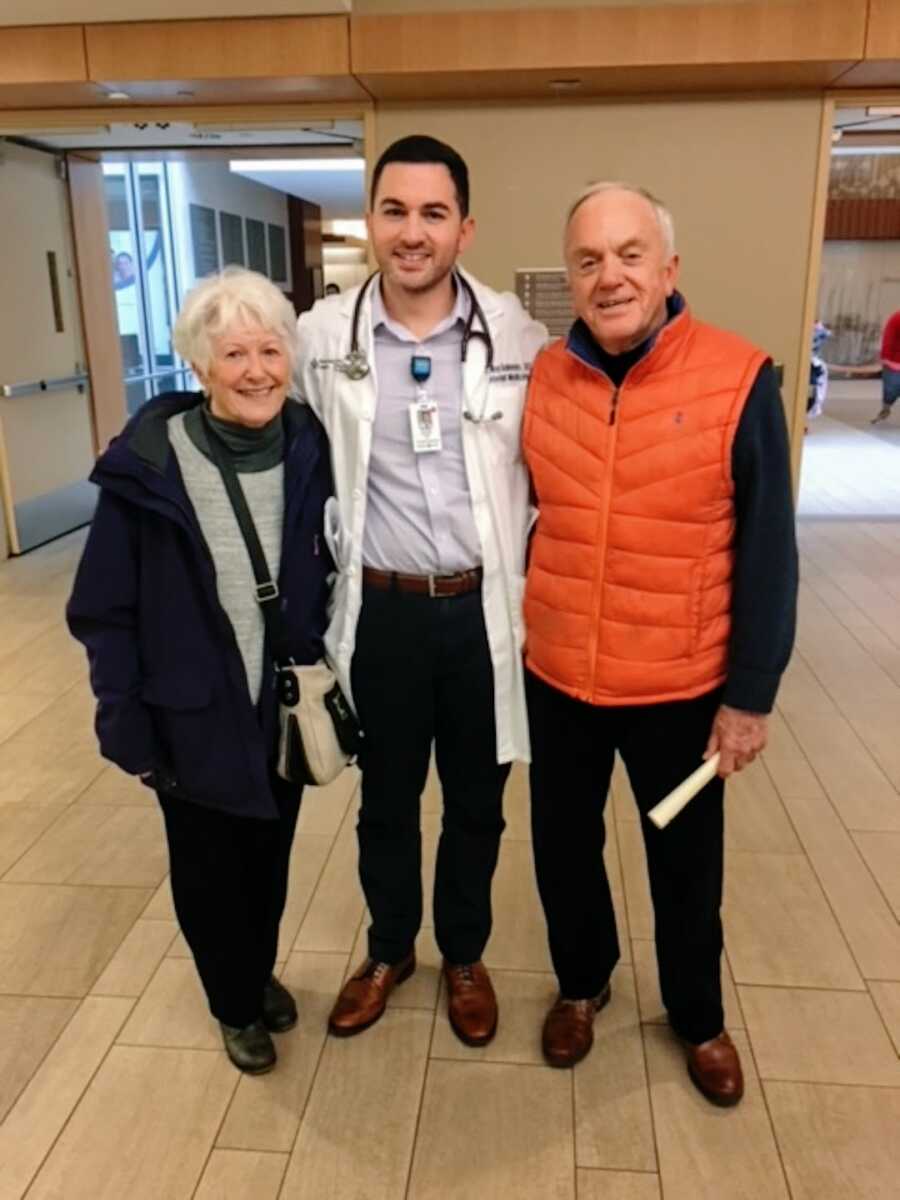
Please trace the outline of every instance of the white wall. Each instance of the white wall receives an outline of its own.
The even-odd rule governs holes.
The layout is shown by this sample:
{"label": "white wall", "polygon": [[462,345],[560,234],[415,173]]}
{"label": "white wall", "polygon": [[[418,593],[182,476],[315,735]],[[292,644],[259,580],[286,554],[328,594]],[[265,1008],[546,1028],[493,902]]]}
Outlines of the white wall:
{"label": "white wall", "polygon": [[829,362],[856,365],[873,362],[879,355],[881,331],[887,316],[900,309],[900,240],[829,241],[824,244],[818,318],[832,329],[832,339],[824,346],[823,355]]}
{"label": "white wall", "polygon": [[[169,168],[170,195],[180,300],[196,279],[190,221],[190,203],[205,206],[216,210],[216,233],[221,265],[222,259],[221,231],[218,216],[222,211],[242,217],[279,225],[285,230],[288,281],[278,284],[288,292],[292,287],[289,247],[287,197],[282,193],[231,173],[226,162],[187,162],[170,163]],[[246,226],[244,231],[246,255]]]}

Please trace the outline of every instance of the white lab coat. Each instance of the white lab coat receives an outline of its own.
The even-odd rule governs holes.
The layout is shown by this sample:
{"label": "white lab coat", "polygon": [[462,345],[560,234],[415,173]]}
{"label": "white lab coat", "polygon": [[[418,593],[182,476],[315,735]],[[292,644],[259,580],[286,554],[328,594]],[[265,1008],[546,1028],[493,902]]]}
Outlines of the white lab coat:
{"label": "white lab coat", "polygon": [[[520,430],[529,372],[534,358],[547,339],[546,327],[531,319],[513,293],[495,293],[466,274],[486,318],[494,348],[494,366],[488,377],[486,344],[476,337],[471,340],[463,377],[464,409],[478,418],[500,411],[503,418],[478,422],[462,419],[463,450],[476,527],[482,548],[484,616],[493,667],[498,763],[530,759],[522,654],[524,635],[522,609],[526,540],[531,520],[528,477],[521,453]],[[336,365],[350,350],[353,310],[360,288],[322,300],[299,318],[298,389],[322,422],[330,439],[336,494],[326,509],[326,536],[337,567],[325,651],[346,695],[352,700],[350,670],[362,597],[362,545],[366,511],[368,468],[377,395],[371,309],[374,280],[360,310],[358,343],[372,369],[362,380],[352,380]]]}

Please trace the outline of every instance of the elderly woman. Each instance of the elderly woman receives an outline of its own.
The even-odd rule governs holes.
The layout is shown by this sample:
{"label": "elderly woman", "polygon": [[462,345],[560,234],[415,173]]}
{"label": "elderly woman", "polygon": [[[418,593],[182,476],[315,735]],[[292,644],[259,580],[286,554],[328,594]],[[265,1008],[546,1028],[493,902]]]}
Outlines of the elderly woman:
{"label": "elderly woman", "polygon": [[296,316],[282,293],[262,276],[239,268],[203,280],[188,294],[172,340],[202,385],[203,393],[176,392],[158,396],[143,406],[98,461],[91,479],[100,487],[99,502],[67,609],[69,628],[87,648],[97,706],[96,726],[102,754],[156,790],[166,824],[175,908],[229,1056],[238,1069],[257,1074],[273,1068],[277,1057],[270,1034],[292,1028],[297,1017],[294,1000],[273,974],[301,790],[275,774],[278,710],[272,657],[257,599],[251,562],[216,462],[215,447],[224,447],[244,492],[272,578],[278,582],[281,620],[295,663],[311,663],[321,658],[329,564],[322,536],[323,507],[332,487],[324,433],[308,408],[288,398],[295,354]]}

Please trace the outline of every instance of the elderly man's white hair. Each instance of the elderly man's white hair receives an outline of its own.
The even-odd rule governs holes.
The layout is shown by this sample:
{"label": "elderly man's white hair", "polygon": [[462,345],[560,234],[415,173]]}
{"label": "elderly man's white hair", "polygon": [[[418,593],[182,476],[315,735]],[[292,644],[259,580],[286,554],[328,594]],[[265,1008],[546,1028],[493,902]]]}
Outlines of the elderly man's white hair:
{"label": "elderly man's white hair", "polygon": [[671,214],[664,204],[648,190],[642,187],[621,181],[599,181],[589,185],[578,194],[570,205],[566,219],[566,230],[578,208],[593,196],[612,191],[623,191],[640,196],[652,206],[661,230],[667,255],[675,254],[675,243],[674,222]]}
{"label": "elderly man's white hair", "polygon": [[173,346],[180,356],[203,371],[209,369],[213,356],[213,340],[236,326],[257,327],[277,337],[282,343],[293,369],[297,359],[297,329],[294,309],[281,290],[263,275],[240,267],[229,266],[220,272],[202,278],[187,294],[175,324],[172,338]]}

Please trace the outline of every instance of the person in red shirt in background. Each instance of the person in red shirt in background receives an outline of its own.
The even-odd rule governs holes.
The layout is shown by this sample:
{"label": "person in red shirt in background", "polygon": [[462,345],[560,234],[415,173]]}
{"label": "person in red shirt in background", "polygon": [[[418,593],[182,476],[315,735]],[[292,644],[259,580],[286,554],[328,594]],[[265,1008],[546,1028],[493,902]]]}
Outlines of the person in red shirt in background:
{"label": "person in red shirt in background", "polygon": [[889,317],[883,329],[880,355],[882,370],[882,406],[879,412],[872,420],[872,424],[886,420],[891,414],[894,403],[900,395],[900,309]]}

